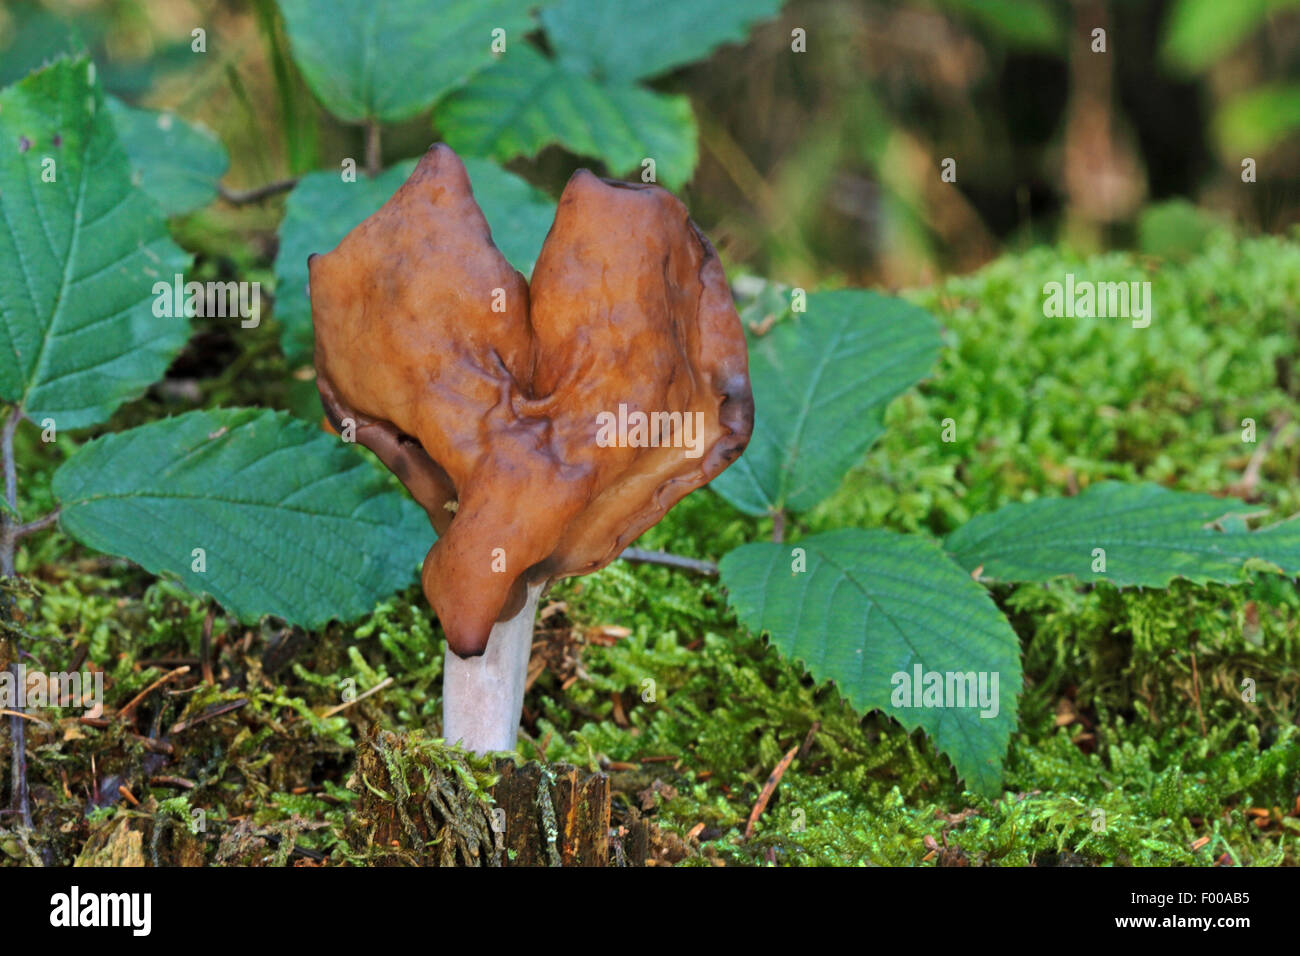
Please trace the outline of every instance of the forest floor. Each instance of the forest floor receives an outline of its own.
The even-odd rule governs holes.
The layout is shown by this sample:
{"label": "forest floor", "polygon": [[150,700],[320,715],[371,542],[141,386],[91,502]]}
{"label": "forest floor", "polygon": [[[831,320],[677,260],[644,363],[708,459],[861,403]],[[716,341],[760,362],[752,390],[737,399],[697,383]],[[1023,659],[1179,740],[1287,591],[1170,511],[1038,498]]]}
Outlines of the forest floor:
{"label": "forest floor", "polygon": [[[1300,864],[1300,597],[1294,582],[1260,570],[1240,585],[1137,591],[1064,582],[993,590],[1022,641],[1026,687],[999,798],[972,795],[927,740],[878,714],[863,717],[737,624],[714,578],[618,561],[600,573],[558,584],[542,603],[521,755],[609,773],[616,821],[644,815],[657,825],[650,856],[657,864],[1106,865],[1269,865]],[[1146,479],[1182,489],[1241,496],[1280,517],[1300,513],[1300,242],[1220,237],[1170,262],[1123,254],[1076,260],[1044,247],[1004,258],[975,274],[905,294],[941,319],[948,345],[931,379],[890,406],[887,432],[833,498],[785,528],[787,538],[846,525],[945,534],[972,516],[1031,495],[1069,495],[1102,478]],[[437,735],[442,641],[417,585],[390,598],[364,620],[311,634],[270,621],[246,629],[179,587],[50,532],[26,540],[17,565],[32,589],[20,595],[29,668],[72,671],[92,663],[105,672],[106,717],[90,723],[71,710],[34,710],[26,728],[34,830],[0,815],[0,862],[358,863],[347,841],[358,743],[376,729]],[[117,413],[110,430],[202,404],[301,406],[311,387],[283,366],[271,321],[242,352],[213,327],[201,332],[161,387]],[[1152,281],[1156,319],[1142,337],[1123,336],[1126,320],[1043,317],[1041,287],[1068,272]],[[705,489],[690,496],[638,544],[711,561],[743,542],[770,535],[771,522],[739,515]],[[20,435],[23,491],[33,514],[49,503],[49,474],[73,445]],[[798,751],[747,839],[745,827],[769,775],[792,747]],[[954,417],[961,440],[937,442],[934,421]],[[11,751],[8,734],[0,735],[6,802]],[[1257,422],[1259,442],[1242,443],[1244,418]],[[1241,685],[1253,680],[1256,699],[1243,708]]]}

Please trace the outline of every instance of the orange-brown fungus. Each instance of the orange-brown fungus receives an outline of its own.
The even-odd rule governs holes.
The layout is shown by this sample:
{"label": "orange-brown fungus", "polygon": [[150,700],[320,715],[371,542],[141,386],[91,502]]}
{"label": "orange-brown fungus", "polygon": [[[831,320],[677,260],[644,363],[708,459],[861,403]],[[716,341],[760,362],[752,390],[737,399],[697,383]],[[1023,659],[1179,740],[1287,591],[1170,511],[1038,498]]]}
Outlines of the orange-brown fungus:
{"label": "orange-brown fungus", "polygon": [[[353,419],[357,441],[376,452],[426,510],[439,535],[424,563],[422,582],[454,651],[464,657],[483,653],[493,622],[512,617],[523,604],[526,585],[593,571],[609,563],[685,495],[718,475],[746,446],[754,421],[745,340],[719,260],[677,199],[661,188],[604,181],[583,169],[573,175],[564,192],[529,285],[495,247],[461,161],[447,146],[433,146],[396,194],[330,252],[310,259],[317,381],[328,414],[337,429]],[[621,415],[633,425],[644,412],[650,429],[611,425]]]}

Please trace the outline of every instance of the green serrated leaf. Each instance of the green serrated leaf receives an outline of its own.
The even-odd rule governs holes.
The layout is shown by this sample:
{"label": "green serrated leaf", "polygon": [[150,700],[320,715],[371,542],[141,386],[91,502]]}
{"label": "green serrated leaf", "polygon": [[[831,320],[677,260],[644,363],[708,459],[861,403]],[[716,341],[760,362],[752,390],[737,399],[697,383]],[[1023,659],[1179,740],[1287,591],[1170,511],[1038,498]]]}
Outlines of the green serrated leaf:
{"label": "green serrated leaf", "polygon": [[215,136],[206,130],[188,123],[171,113],[133,108],[114,97],[107,97],[107,104],[121,141],[130,161],[132,182],[151,196],[168,215],[177,215],[200,208],[216,197],[218,181],[228,168],[229,159],[225,148]]}
{"label": "green serrated leaf", "polygon": [[[275,264],[276,284],[276,315],[282,326],[281,345],[291,363],[311,360],[313,336],[310,305],[307,294],[309,254],[331,251],[349,231],[382,206],[409,176],[415,164],[414,159],[394,166],[372,180],[361,177],[354,182],[344,182],[337,172],[314,172],[303,176],[288,198],[280,232],[280,245]],[[490,226],[494,241],[510,263],[529,277],[554,216],[555,204],[545,195],[520,178],[483,159],[467,158],[465,162],[473,193]]]}
{"label": "green serrated leaf", "polygon": [[860,289],[808,294],[806,311],[750,340],[750,373],[756,406],[755,430],[745,454],[709,485],[743,512],[759,515],[784,509],[804,512],[830,494],[883,431],[883,414],[888,402],[926,376],[936,360],[941,344],[938,324],[927,312],[906,302]]}
{"label": "green serrated leaf", "polygon": [[340,173],[324,171],[308,173],[301,178],[286,200],[285,213],[279,231],[279,246],[274,267],[276,279],[275,317],[281,326],[281,347],[287,359],[296,364],[311,362],[313,347],[311,311],[307,290],[309,278],[308,258],[311,254],[329,252],[352,229],[383,205],[409,176],[416,163],[412,160],[395,165],[372,180],[361,175],[353,182],[343,182]]}
{"label": "green serrated leaf", "polygon": [[604,82],[628,82],[657,75],[672,68],[707,56],[713,49],[725,43],[743,41],[753,25],[777,14],[784,0],[720,0],[705,5],[694,0],[606,0],[598,5],[582,0],[562,0],[544,6],[538,15],[559,60]]}
{"label": "green serrated leaf", "polygon": [[492,63],[493,29],[504,29],[509,50],[533,27],[529,12],[536,0],[385,0],[381,2],[357,2],[353,0],[279,0],[294,57],[309,86],[327,109],[342,120],[357,122],[374,119],[390,123],[408,119],[432,105],[438,98]]}
{"label": "green serrated leaf", "polygon": [[78,10],[75,21],[60,16],[38,3],[6,3],[4,28],[0,30],[0,85],[9,85],[56,59],[94,48],[103,42],[103,34],[108,18],[98,11],[85,8]]}
{"label": "green serrated leaf", "polygon": [[165,219],[152,199],[131,184],[129,165],[88,59],[60,60],[0,93],[0,257],[0,398],[18,402],[34,421],[52,417],[60,428],[77,428],[105,420],[115,408],[159,378],[189,335],[188,318],[153,315],[153,284],[185,271],[190,259],[168,238]]}
{"label": "green serrated leaf", "polygon": [[483,72],[442,102],[434,115],[450,146],[465,155],[490,157],[502,162],[518,156],[532,156],[555,142],[577,154],[601,159],[615,176],[640,168],[645,158],[655,160],[657,181],[675,190],[691,178],[697,159],[697,132],[688,98],[661,94],[629,83],[602,83],[575,69],[549,59],[530,46],[522,43],[511,47],[496,66]]}
{"label": "green serrated leaf", "polygon": [[[1003,757],[1015,724],[1022,681],[1019,640],[986,591],[954,565],[932,539],[877,530],[847,529],[803,539],[791,544],[751,543],[730,552],[720,563],[721,577],[741,621],[756,633],[766,631],[785,657],[802,662],[817,681],[832,680],[856,710],[882,710],[909,729],[920,728],[931,736],[937,749],[948,755],[970,789],[992,796],[999,787]],[[949,674],[985,675],[986,709],[953,693],[936,700],[911,695],[918,666],[922,675],[940,673],[946,689]],[[803,550],[806,570],[794,571],[798,548]]]}
{"label": "green serrated leaf", "polygon": [[[1078,496],[1012,504],[973,519],[948,537],[945,547],[962,567],[972,570],[982,567],[981,578],[999,581],[1042,581],[1067,574],[1083,581],[1109,581],[1118,586],[1166,587],[1177,576],[1199,583],[1240,581],[1246,560],[1255,559],[1291,575],[1300,574],[1300,521],[1287,521],[1257,532],[1248,532],[1239,517],[1258,511],[1237,500],[1169,490],[1158,485],[1105,482],[1092,486]],[[1093,570],[1098,548],[1104,550],[1104,572]]]}
{"label": "green serrated leaf", "polygon": [[[380,471],[336,439],[286,414],[251,408],[193,412],[101,438],[82,447],[56,471],[51,488],[61,504],[60,523],[65,531],[93,549],[127,557],[154,574],[174,573],[191,591],[208,594],[244,623],[269,613],[306,628],[319,628],[332,619],[351,620],[369,611],[381,598],[410,583],[434,536],[423,511],[401,493],[388,488]],[[195,570],[195,549],[202,549],[203,571]]]}

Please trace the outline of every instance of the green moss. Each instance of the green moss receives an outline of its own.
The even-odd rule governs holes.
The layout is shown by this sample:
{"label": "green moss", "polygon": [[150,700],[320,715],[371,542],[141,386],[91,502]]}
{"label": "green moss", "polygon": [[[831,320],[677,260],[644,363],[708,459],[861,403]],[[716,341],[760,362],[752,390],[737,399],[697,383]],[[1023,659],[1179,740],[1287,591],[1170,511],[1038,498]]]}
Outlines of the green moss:
{"label": "green moss", "polygon": [[[1210,864],[1224,856],[1238,865],[1298,863],[1300,779],[1300,598],[1292,581],[1261,572],[1243,585],[1120,591],[1061,582],[993,591],[1023,642],[1026,686],[1001,798],[988,801],[967,793],[927,740],[878,715],[856,715],[832,688],[815,686],[762,641],[739,631],[716,580],[618,561],[602,572],[555,587],[576,635],[606,624],[630,631],[611,646],[577,644],[580,670],[570,687],[544,673],[525,701],[533,721],[523,755],[578,764],[639,763],[639,771],[614,771],[618,804],[641,806],[637,793],[659,779],[670,786],[652,811],[661,827],[683,834],[704,823],[703,841],[723,860],[739,864]],[[889,407],[887,434],[828,502],[798,520],[808,531],[855,525],[944,534],[974,514],[1032,496],[1062,494],[1101,478],[1146,479],[1195,490],[1226,491],[1260,447],[1241,442],[1241,418],[1254,417],[1262,440],[1278,415],[1300,422],[1300,371],[1294,368],[1300,296],[1300,244],[1273,239],[1232,241],[1215,234],[1200,255],[1162,269],[1126,255],[1080,260],[1041,248],[909,296],[941,316],[950,345],[932,379]],[[173,736],[177,755],[160,772],[141,743],[118,728],[79,728],[75,743],[36,726],[30,731],[33,780],[63,836],[0,832],[0,849],[15,863],[48,845],[70,861],[103,810],[84,816],[91,781],[124,774],[142,799],[179,822],[201,808],[208,822],[200,844],[209,863],[236,821],[250,816],[285,857],[295,845],[359,861],[340,840],[357,795],[346,788],[359,738],[372,727],[437,732],[442,646],[417,586],[382,603],[366,620],[307,636],[269,623],[249,630],[216,614],[212,639],[223,646],[216,686],[189,683],[177,694],[153,692],[141,706],[138,729],[167,728],[245,699],[246,705]],[[109,674],[109,707],[119,707],[168,670],[164,659],[197,654],[208,604],[119,561],[88,554],[60,534],[25,540],[19,563],[41,594],[23,601],[30,650],[56,670],[84,651]],[[1066,273],[1152,280],[1156,319],[1145,331],[1118,320],[1057,320],[1042,316],[1041,287]],[[639,543],[711,560],[770,529],[701,491],[680,505]],[[1300,443],[1292,425],[1262,458],[1256,499],[1279,516],[1300,511]],[[43,445],[23,429],[23,513],[29,519],[50,506],[47,477],[72,444]],[[246,381],[285,375],[273,351],[258,350],[247,361],[260,373],[219,383],[227,402],[255,397]],[[747,841],[742,831],[769,773],[792,746],[802,747]],[[183,792],[147,781],[161,772],[195,784]],[[122,415],[146,418],[160,410],[147,399]],[[940,442],[941,421],[957,420],[957,442]],[[270,649],[296,646],[285,664]]]}

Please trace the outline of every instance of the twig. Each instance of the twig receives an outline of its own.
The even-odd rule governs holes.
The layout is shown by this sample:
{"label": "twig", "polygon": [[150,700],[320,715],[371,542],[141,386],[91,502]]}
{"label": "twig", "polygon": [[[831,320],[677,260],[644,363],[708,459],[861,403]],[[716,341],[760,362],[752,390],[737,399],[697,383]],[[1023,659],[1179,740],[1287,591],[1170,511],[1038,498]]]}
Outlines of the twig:
{"label": "twig", "polygon": [[[27,776],[27,765],[25,749],[25,724],[20,710],[10,716],[10,730],[12,745],[12,776],[13,806],[21,815],[24,826],[29,829],[33,828]],[[10,667],[16,685],[20,676],[16,664]]]}
{"label": "twig", "polygon": [[211,685],[215,683],[211,659],[211,637],[215,613],[215,608],[210,606],[205,617],[201,637],[200,662],[204,682]]}
{"label": "twig", "polygon": [[16,540],[14,535],[17,525],[17,478],[14,451],[14,437],[17,426],[23,416],[20,408],[14,406],[0,428],[0,462],[4,477],[4,499],[9,511],[0,512],[0,575],[11,576],[15,574],[14,559]]}
{"label": "twig", "polygon": [[366,121],[365,134],[365,160],[367,176],[372,179],[378,176],[381,170],[381,152],[380,129],[379,124],[373,119]]}
{"label": "twig", "polygon": [[184,665],[158,678],[144,689],[122,708],[118,711],[117,718],[123,720],[127,719],[136,706],[146,698],[153,690],[175,678],[190,672],[189,665]]}
{"label": "twig", "polygon": [[148,737],[142,735],[131,733],[131,738],[141,745],[144,749],[152,753],[173,756],[175,752],[174,748],[168,741],[160,739]]}
{"label": "twig", "polygon": [[331,708],[319,716],[323,719],[330,717],[393,684],[394,679],[390,676],[371,688],[350,701],[344,703]]}
{"label": "twig", "polygon": [[[196,666],[200,664],[200,658],[196,656],[175,656],[163,658],[151,658],[145,657],[139,658],[135,661],[139,666],[146,669],[150,667],[168,669],[187,664],[191,666]],[[72,671],[77,668],[68,668]]]}
{"label": "twig", "polygon": [[815,720],[811,726],[797,754],[798,759],[805,759],[808,755],[814,742],[816,734],[821,729],[821,724],[820,720]]}
{"label": "twig", "polygon": [[17,505],[17,485],[16,464],[13,453],[13,441],[17,426],[24,416],[19,407],[14,406],[4,423],[2,440],[4,459],[4,487],[5,499],[9,506],[16,511]]}
{"label": "twig", "polygon": [[240,698],[233,701],[217,706],[190,720],[177,722],[169,731],[168,736],[174,736],[197,725],[224,715],[246,706],[251,702],[246,698]]}
{"label": "twig", "polygon": [[[21,408],[15,404],[0,429],[0,464],[4,477],[4,498],[9,510],[0,511],[0,576],[11,577],[15,575],[15,558],[17,522],[17,476],[14,452],[14,435],[23,415]],[[28,787],[25,745],[26,727],[22,708],[17,708],[10,715],[10,732],[12,744],[12,772],[11,776],[13,807],[20,813],[24,826],[30,829],[33,825]],[[14,601],[7,592],[0,596],[0,617],[11,618]],[[17,663],[10,665],[16,687],[20,677]],[[14,637],[15,656],[21,659],[21,649]]]}
{"label": "twig", "polygon": [[218,193],[224,200],[233,205],[243,205],[255,203],[270,197],[293,189],[299,180],[295,177],[279,180],[246,190],[237,190],[231,189],[223,184],[218,184]]}
{"label": "twig", "polygon": [[1257,446],[1251,456],[1240,480],[1235,485],[1229,486],[1233,493],[1245,498],[1250,498],[1254,496],[1264,461],[1278,439],[1288,421],[1284,418],[1275,424],[1268,435]]}
{"label": "twig", "polygon": [[4,715],[29,721],[39,724],[48,729],[51,725],[35,716],[21,711],[5,708],[0,708],[0,715]]}
{"label": "twig", "polygon": [[194,789],[196,785],[194,781],[182,777],[165,775],[158,775],[150,778],[150,784],[155,785],[165,785],[177,787],[183,789]]}
{"label": "twig", "polygon": [[1197,666],[1196,656],[1193,651],[1191,655],[1193,686],[1193,694],[1199,720],[1200,728],[1202,736],[1206,737],[1206,727],[1201,705],[1201,700],[1198,671]]}
{"label": "twig", "polygon": [[796,745],[785,754],[765,783],[758,799],[748,818],[743,837],[748,840],[752,835],[754,827],[759,817],[763,813],[780,781],[800,749],[800,745]]}
{"label": "twig", "polygon": [[[167,740],[149,737],[132,732],[128,732],[128,736],[152,753],[174,755],[174,748]],[[80,724],[105,730],[113,722],[106,718],[93,718],[83,716],[77,719]]]}
{"label": "twig", "polygon": [[712,562],[670,554],[666,552],[637,548],[628,548],[619,556],[623,560],[635,563],[646,563],[660,565],[689,571],[708,576],[717,576],[719,567]]}
{"label": "twig", "polygon": [[772,513],[773,524],[772,537],[772,541],[776,543],[782,543],[784,539],[786,516],[784,510],[779,510]]}
{"label": "twig", "polygon": [[22,538],[45,529],[56,523],[60,515],[61,509],[57,508],[55,510],[37,519],[13,528],[11,536],[15,543]]}

